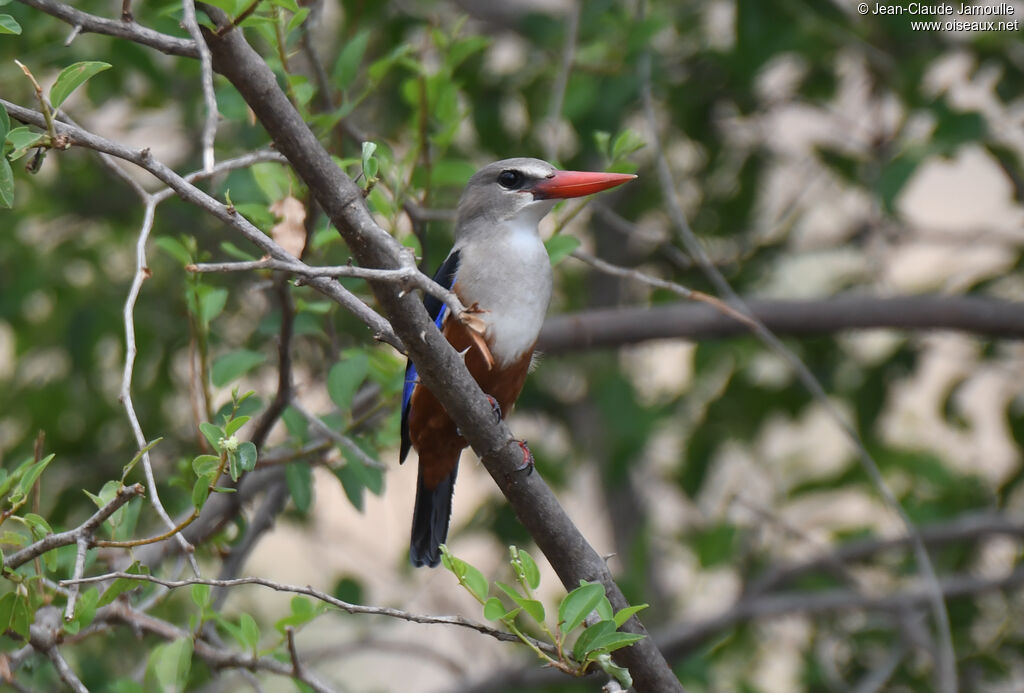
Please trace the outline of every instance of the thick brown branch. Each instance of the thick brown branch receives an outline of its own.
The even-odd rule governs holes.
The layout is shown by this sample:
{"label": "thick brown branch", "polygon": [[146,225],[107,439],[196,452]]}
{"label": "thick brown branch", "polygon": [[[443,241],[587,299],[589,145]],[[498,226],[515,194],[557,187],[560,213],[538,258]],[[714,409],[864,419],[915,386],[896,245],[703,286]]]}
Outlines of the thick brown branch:
{"label": "thick brown branch", "polygon": [[[915,296],[884,298],[860,296],[840,296],[810,301],[746,300],[746,304],[757,318],[776,334],[793,336],[835,333],[843,330],[885,328],[908,330],[956,330],[994,337],[1024,338],[1024,305],[995,299],[969,296]],[[748,334],[749,328],[708,306],[691,303],[680,303],[662,306],[596,310],[554,317],[545,322],[537,348],[552,354],[596,348],[609,348],[656,339],[682,338],[692,340],[704,340]]]}

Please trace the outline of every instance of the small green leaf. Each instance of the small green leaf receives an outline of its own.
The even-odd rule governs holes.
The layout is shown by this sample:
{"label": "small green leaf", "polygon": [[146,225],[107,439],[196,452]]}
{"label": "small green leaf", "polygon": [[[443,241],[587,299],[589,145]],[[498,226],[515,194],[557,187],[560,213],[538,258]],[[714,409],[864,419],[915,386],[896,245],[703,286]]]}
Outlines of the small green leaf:
{"label": "small green leaf", "polygon": [[[639,634],[619,632],[615,632],[607,633],[601,635],[590,642],[587,657],[592,659],[595,652],[602,652],[609,653],[614,651],[632,645],[647,636]],[[610,623],[605,620],[600,623]]]}
{"label": "small green leaf", "polygon": [[183,637],[175,641],[157,646],[152,652],[149,659],[149,668],[155,681],[157,689],[165,693],[180,693],[185,690],[191,666],[191,660],[193,649],[193,643],[191,637]]}
{"label": "small green leaf", "polygon": [[484,575],[475,567],[467,563],[464,579],[465,585],[478,600],[482,602],[486,601],[488,590],[488,584]]}
{"label": "small green leaf", "polygon": [[240,466],[243,471],[251,471],[255,469],[258,458],[258,453],[255,444],[250,441],[244,441],[239,446],[237,452]]}
{"label": "small green leaf", "polygon": [[122,484],[127,477],[142,458],[144,454],[148,452],[160,442],[162,441],[162,437],[158,437],[139,450],[128,464],[123,467],[121,480]]}
{"label": "small green leaf", "polygon": [[210,603],[212,591],[210,585],[204,584],[193,584],[190,591],[192,600],[199,608],[204,608]]}
{"label": "small green leaf", "polygon": [[524,572],[524,577],[531,590],[536,590],[540,584],[540,572],[536,563],[530,554],[522,549],[518,549],[517,553]]}
{"label": "small green leaf", "polygon": [[247,613],[242,613],[240,619],[240,628],[245,647],[250,650],[255,651],[258,646],[260,637],[260,631],[258,626],[252,616]]}
{"label": "small green leaf", "polygon": [[618,681],[624,689],[628,690],[632,688],[633,682],[631,675],[627,668],[616,665],[609,654],[603,653],[593,658],[606,674]]}
{"label": "small green leaf", "polygon": [[581,242],[577,237],[564,234],[556,234],[549,239],[545,243],[551,265],[555,266],[559,264],[575,250],[580,246]]}
{"label": "small green leaf", "polygon": [[4,106],[0,103],[0,145],[4,142],[10,129],[10,121],[9,116]]}
{"label": "small green leaf", "polygon": [[202,508],[210,492],[210,483],[209,479],[200,477],[194,484],[191,495],[192,504],[197,510]]}
{"label": "small green leaf", "polygon": [[0,630],[6,631],[10,624],[13,613],[15,598],[15,592],[9,592],[0,597]]}
{"label": "small green leaf", "polygon": [[0,207],[7,208],[12,208],[14,201],[14,181],[12,168],[8,160],[4,157],[0,157]]}
{"label": "small green leaf", "polygon": [[10,130],[7,135],[6,140],[11,146],[11,151],[7,153],[7,158],[10,162],[14,162],[24,156],[32,147],[36,146],[45,136],[41,133],[35,132],[26,126],[22,126]]}
{"label": "small green leaf", "polygon": [[225,423],[224,429],[225,431],[225,435],[229,437],[233,435],[252,418],[250,417],[252,416],[245,415],[241,416],[238,416]]}
{"label": "small green leaf", "polygon": [[611,621],[601,621],[586,628],[580,635],[573,647],[573,658],[581,662],[587,659],[587,655],[594,651],[594,642],[603,637],[615,633],[615,624]]}
{"label": "small green leaf", "polygon": [[586,583],[567,594],[559,606],[559,623],[564,633],[569,633],[583,622],[590,613],[594,610],[601,598],[605,596],[604,586],[599,583]]}
{"label": "small green leaf", "polygon": [[614,621],[616,627],[620,627],[628,621],[630,617],[649,606],[649,605],[645,603],[639,605],[629,606],[617,611],[614,617]]}
{"label": "small green leaf", "polygon": [[261,352],[244,349],[240,349],[221,356],[215,359],[211,371],[211,382],[218,387],[222,387],[237,379],[257,366],[265,362],[266,356]]}
{"label": "small green leaf", "polygon": [[504,616],[506,612],[504,605],[497,597],[489,597],[484,605],[483,613],[485,618],[489,620],[501,620]]}
{"label": "small green leaf", "polygon": [[69,95],[86,81],[96,74],[110,68],[111,64],[98,61],[82,61],[69,66],[62,70],[50,91],[49,97],[51,105],[55,108],[59,108]]}
{"label": "small green leaf", "polygon": [[19,489],[23,495],[27,495],[48,465],[54,458],[56,454],[51,454],[33,464],[26,472],[19,482]]}
{"label": "small green leaf", "polygon": [[351,407],[355,394],[359,387],[366,378],[369,370],[369,359],[364,351],[354,351],[349,353],[348,357],[334,365],[329,372],[327,382],[328,393],[335,405],[343,411],[348,411]]}
{"label": "small green leaf", "polygon": [[183,243],[175,238],[164,236],[159,236],[155,241],[156,245],[174,258],[182,265],[186,265],[192,262],[191,255]]}
{"label": "small green leaf", "polygon": [[211,321],[221,313],[226,304],[228,293],[227,289],[220,287],[213,287],[203,286],[198,288],[200,289],[199,304],[199,317],[203,324],[208,326]]}
{"label": "small green leaf", "polygon": [[288,169],[279,163],[269,162],[255,164],[249,169],[257,185],[263,193],[265,201],[269,204],[282,200],[289,195],[294,187]]}
{"label": "small green leaf", "polygon": [[308,512],[312,502],[313,488],[312,470],[309,464],[304,462],[298,462],[287,465],[285,470],[287,486],[297,510],[304,515]]}
{"label": "small green leaf", "polygon": [[221,428],[209,422],[201,422],[199,425],[200,430],[214,449],[220,451],[219,441],[226,436]]}
{"label": "small green leaf", "polygon": [[378,161],[373,155],[377,148],[376,143],[367,141],[362,142],[362,151],[361,160],[363,173],[368,181],[376,177],[378,169]]}
{"label": "small green leaf", "polygon": [[198,477],[211,478],[214,473],[220,465],[220,458],[215,455],[199,455],[193,459],[192,464],[193,470]]}
{"label": "small green leaf", "polygon": [[348,41],[341,51],[335,63],[332,76],[337,87],[343,91],[349,88],[354,82],[358,73],[358,69],[362,61],[369,41],[370,33],[369,29],[363,29]]}
{"label": "small green leaf", "polygon": [[0,34],[7,34],[20,35],[22,30],[21,27],[18,23],[12,16],[5,14],[0,14]]}
{"label": "small green leaf", "polygon": [[628,155],[646,146],[645,140],[637,133],[630,129],[626,129],[619,134],[615,139],[612,145],[611,160],[615,162]]}

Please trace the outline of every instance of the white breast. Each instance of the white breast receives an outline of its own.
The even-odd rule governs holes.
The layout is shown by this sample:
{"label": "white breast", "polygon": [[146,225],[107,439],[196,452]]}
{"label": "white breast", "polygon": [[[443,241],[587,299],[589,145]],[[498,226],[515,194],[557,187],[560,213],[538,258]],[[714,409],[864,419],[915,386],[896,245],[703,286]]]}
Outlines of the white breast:
{"label": "white breast", "polygon": [[551,298],[552,278],[550,262],[545,248],[534,227],[523,225],[511,225],[487,242],[468,243],[462,248],[456,281],[461,300],[468,306],[477,303],[485,312],[479,316],[487,326],[486,338],[498,366],[506,366],[517,360],[536,342]]}

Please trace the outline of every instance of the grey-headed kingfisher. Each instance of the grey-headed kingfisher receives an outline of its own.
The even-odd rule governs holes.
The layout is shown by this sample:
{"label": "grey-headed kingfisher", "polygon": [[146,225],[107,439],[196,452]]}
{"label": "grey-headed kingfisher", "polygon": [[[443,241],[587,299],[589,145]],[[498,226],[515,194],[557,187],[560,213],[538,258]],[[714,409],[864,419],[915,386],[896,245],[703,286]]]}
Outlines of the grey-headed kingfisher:
{"label": "grey-headed kingfisher", "polygon": [[[539,159],[513,158],[491,163],[472,175],[457,206],[454,246],[433,280],[452,291],[468,309],[469,319],[450,319],[446,304],[429,295],[424,300],[428,313],[453,347],[464,354],[466,367],[502,416],[510,411],[523,386],[551,296],[552,276],[550,261],[538,230],[538,224],[560,199],[584,196],[625,183],[636,176],[612,173],[562,171]],[[402,406],[400,462],[404,462],[411,446],[416,448],[420,460],[411,536],[410,559],[414,566],[436,566],[440,560],[439,545],[446,540],[460,455],[467,443],[439,401],[418,381],[415,363],[407,364]],[[524,445],[524,461],[533,464],[528,449]]]}

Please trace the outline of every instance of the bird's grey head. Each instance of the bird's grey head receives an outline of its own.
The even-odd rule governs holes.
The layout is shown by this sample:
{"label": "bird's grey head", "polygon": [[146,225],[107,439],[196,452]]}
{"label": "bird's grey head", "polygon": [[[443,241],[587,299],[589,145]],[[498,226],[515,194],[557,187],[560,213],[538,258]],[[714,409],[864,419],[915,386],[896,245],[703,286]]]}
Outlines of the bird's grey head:
{"label": "bird's grey head", "polygon": [[456,234],[460,235],[481,228],[492,228],[510,222],[520,222],[525,226],[534,228],[559,200],[537,193],[536,184],[552,179],[558,169],[544,161],[532,158],[512,158],[494,162],[483,167],[472,176],[465,187],[457,209]]}
{"label": "bird's grey head", "polygon": [[479,233],[492,233],[510,225],[535,231],[540,220],[562,199],[587,195],[633,180],[634,175],[596,172],[561,171],[543,160],[531,158],[512,158],[494,162],[483,167],[471,177],[458,204],[456,226],[456,242]]}

